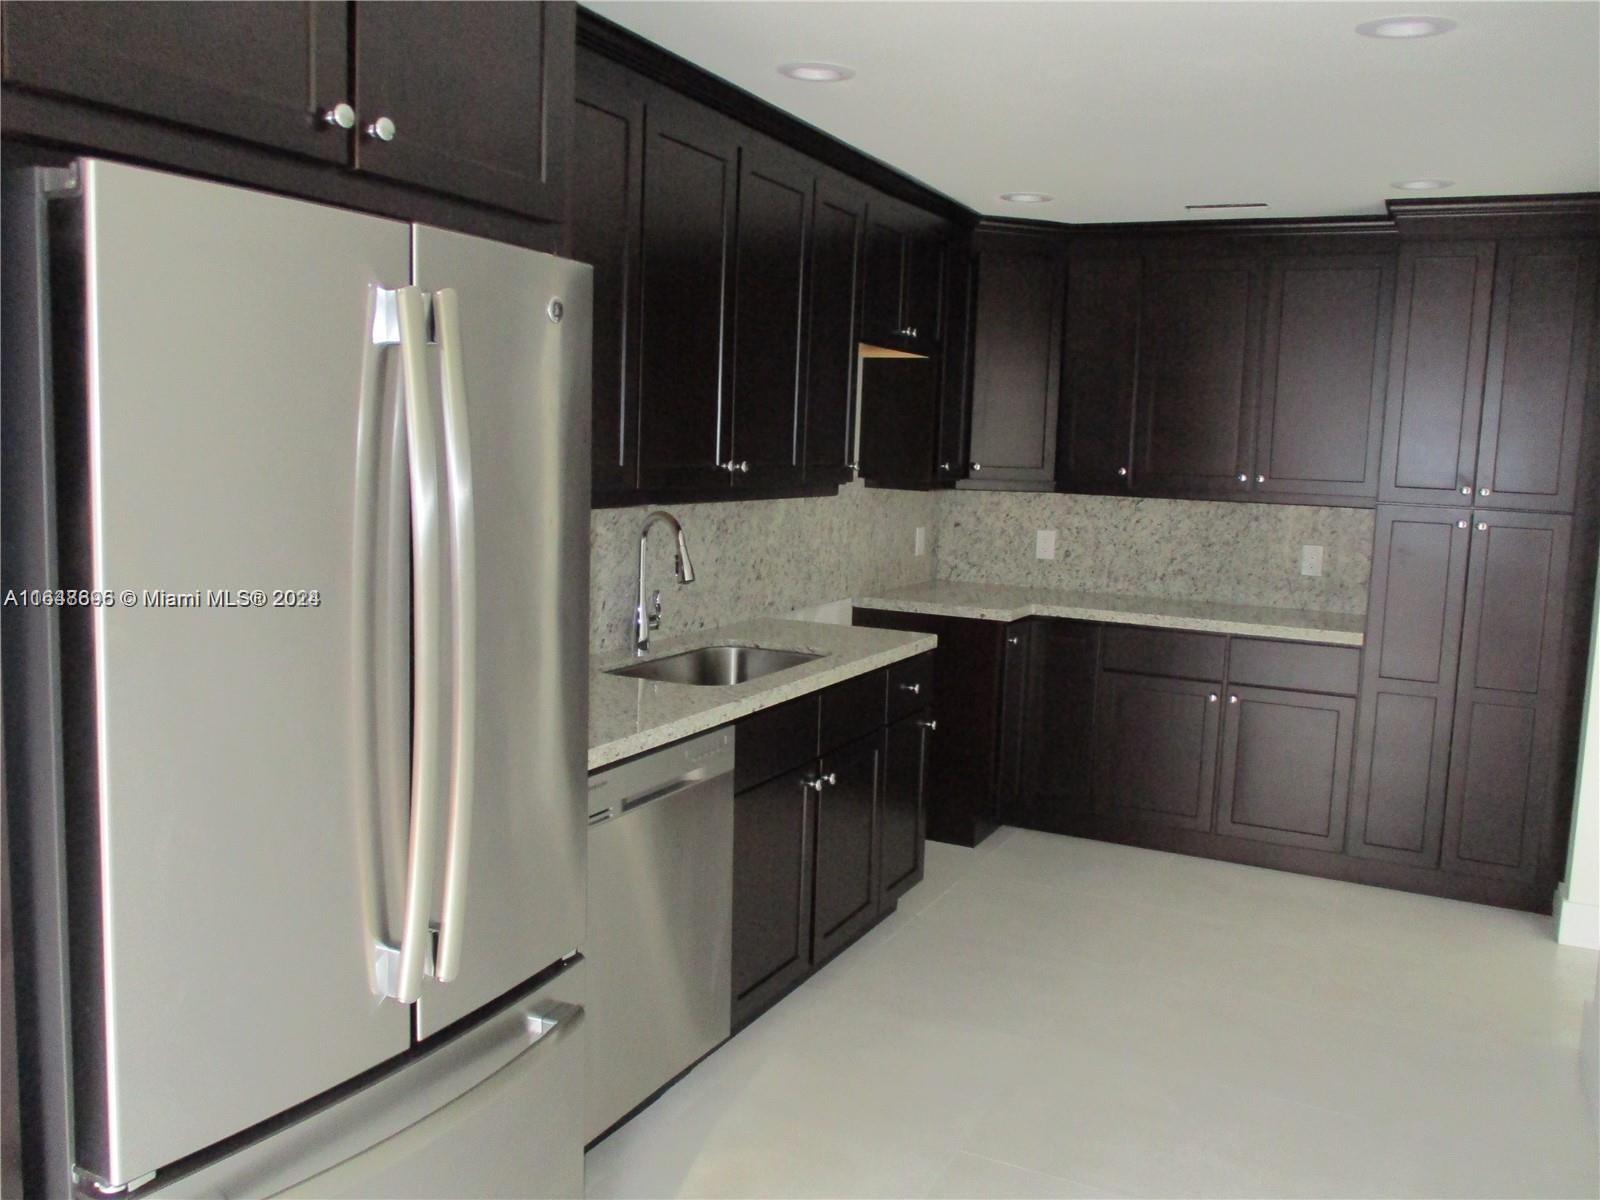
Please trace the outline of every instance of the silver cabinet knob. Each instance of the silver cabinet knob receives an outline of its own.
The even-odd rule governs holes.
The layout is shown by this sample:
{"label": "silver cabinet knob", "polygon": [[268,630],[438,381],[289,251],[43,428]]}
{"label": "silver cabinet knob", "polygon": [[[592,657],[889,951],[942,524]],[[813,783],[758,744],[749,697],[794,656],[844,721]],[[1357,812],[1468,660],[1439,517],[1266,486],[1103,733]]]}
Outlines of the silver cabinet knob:
{"label": "silver cabinet knob", "polygon": [[1469,496],[1471,495],[1473,490],[1470,485],[1463,485],[1461,488],[1461,494]]}
{"label": "silver cabinet knob", "polygon": [[1228,699],[1229,704],[1236,704],[1240,701],[1237,695],[1230,695]]}
{"label": "silver cabinet knob", "polygon": [[939,465],[939,471],[948,472],[952,470],[952,464],[949,462],[941,462]]}
{"label": "silver cabinet knob", "polygon": [[1116,474],[1120,477],[1126,477],[1128,474],[1128,468],[1125,466],[1117,468]]}
{"label": "silver cabinet knob", "polygon": [[356,122],[356,113],[352,106],[346,102],[339,102],[331,108],[324,111],[320,114],[320,118],[324,125],[337,127],[346,130],[353,128]]}
{"label": "silver cabinet knob", "polygon": [[907,692],[913,695],[920,695],[920,683],[902,683],[898,685],[900,690]]}
{"label": "silver cabinet knob", "polygon": [[748,461],[739,461],[738,469],[741,474],[746,474],[749,472],[750,468]]}
{"label": "silver cabinet knob", "polygon": [[1006,641],[1008,645],[1017,645],[1020,641],[1020,637],[1017,635],[1008,635]]}
{"label": "silver cabinet knob", "polygon": [[938,726],[937,720],[933,719],[926,719],[918,722],[919,726],[931,732],[936,730]]}
{"label": "silver cabinet knob", "polygon": [[836,773],[830,772],[823,776],[822,779],[827,785],[832,786],[837,784],[837,777]]}
{"label": "silver cabinet knob", "polygon": [[1491,489],[1486,486],[1479,489],[1479,496],[1487,496],[1491,495]]}
{"label": "silver cabinet knob", "polygon": [[1210,693],[1207,697],[1208,703],[1217,703],[1219,696],[1215,693]]}
{"label": "silver cabinet knob", "polygon": [[1487,531],[1489,528],[1488,522],[1481,521],[1476,524],[1476,529],[1479,531]]}
{"label": "silver cabinet knob", "polygon": [[1249,482],[1249,478],[1248,474],[1242,473],[1237,476],[1237,481],[1242,484],[1245,484]]}
{"label": "silver cabinet knob", "polygon": [[971,465],[971,469],[974,471],[978,471],[982,469],[982,465],[974,461]]}
{"label": "silver cabinet knob", "polygon": [[396,127],[393,121],[386,116],[380,116],[366,127],[366,133],[368,137],[387,142],[392,141],[396,134]]}
{"label": "silver cabinet knob", "polygon": [[1264,483],[1267,477],[1263,474],[1257,474],[1254,481],[1258,484]]}
{"label": "silver cabinet knob", "polygon": [[1456,526],[1459,529],[1464,529],[1468,528],[1469,522],[1467,519],[1461,519],[1457,521]]}
{"label": "silver cabinet knob", "polygon": [[804,780],[802,786],[815,792],[820,792],[826,785],[821,777]]}
{"label": "silver cabinet knob", "polygon": [[750,470],[748,461],[730,460],[722,464],[720,468],[727,471],[731,474],[747,474]]}

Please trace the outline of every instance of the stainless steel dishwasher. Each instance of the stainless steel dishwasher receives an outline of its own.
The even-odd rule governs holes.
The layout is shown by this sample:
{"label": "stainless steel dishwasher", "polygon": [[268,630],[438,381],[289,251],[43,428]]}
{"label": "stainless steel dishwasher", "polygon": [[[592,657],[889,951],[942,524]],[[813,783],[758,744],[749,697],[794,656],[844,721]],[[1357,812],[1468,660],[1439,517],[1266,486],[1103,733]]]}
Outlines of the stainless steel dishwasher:
{"label": "stainless steel dishwasher", "polygon": [[585,1142],[593,1140],[730,1035],[734,737],[732,729],[722,729],[648,754],[591,776],[589,786],[587,959],[590,971]]}

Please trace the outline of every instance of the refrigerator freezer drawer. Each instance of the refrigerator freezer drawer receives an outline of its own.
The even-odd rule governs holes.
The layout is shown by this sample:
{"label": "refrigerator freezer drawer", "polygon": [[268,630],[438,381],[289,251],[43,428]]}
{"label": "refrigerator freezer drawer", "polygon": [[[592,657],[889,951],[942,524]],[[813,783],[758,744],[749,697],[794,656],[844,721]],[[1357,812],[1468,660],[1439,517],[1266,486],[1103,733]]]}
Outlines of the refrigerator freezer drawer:
{"label": "refrigerator freezer drawer", "polygon": [[582,1128],[586,1026],[584,1010],[586,965],[580,959],[566,971],[396,1071],[274,1135],[204,1169],[165,1184],[151,1195],[182,1197],[391,1197],[395,1198],[574,1197],[583,1195]]}

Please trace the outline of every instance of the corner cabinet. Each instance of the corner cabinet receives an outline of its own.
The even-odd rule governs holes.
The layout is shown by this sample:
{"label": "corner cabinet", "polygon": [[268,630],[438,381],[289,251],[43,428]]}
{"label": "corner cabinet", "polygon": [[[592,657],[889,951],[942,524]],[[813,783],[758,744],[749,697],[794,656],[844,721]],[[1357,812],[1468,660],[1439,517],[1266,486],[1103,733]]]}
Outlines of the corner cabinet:
{"label": "corner cabinet", "polygon": [[1061,363],[1062,322],[1067,293],[1065,253],[1058,237],[979,229],[975,242],[976,307],[971,375],[970,479],[979,484],[1030,484],[1046,488],[1054,484]]}
{"label": "corner cabinet", "polygon": [[173,6],[136,0],[126,3],[4,4],[4,80],[7,86],[82,101],[330,163],[545,221],[565,219],[576,13],[572,3],[503,4],[253,3]]}

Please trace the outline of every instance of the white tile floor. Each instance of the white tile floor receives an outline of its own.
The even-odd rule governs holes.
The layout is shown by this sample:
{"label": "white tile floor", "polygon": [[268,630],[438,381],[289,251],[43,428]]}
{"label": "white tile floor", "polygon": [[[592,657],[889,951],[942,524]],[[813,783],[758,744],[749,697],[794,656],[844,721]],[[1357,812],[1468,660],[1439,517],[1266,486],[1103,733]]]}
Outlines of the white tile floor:
{"label": "white tile floor", "polygon": [[1596,1136],[1576,1071],[1581,1008],[1594,989],[1596,954],[1553,944],[1548,918],[1051,835],[1003,829],[976,852],[929,844],[927,878],[885,922],[587,1156],[589,1196],[1031,1196],[1596,1196],[1600,1189]]}

